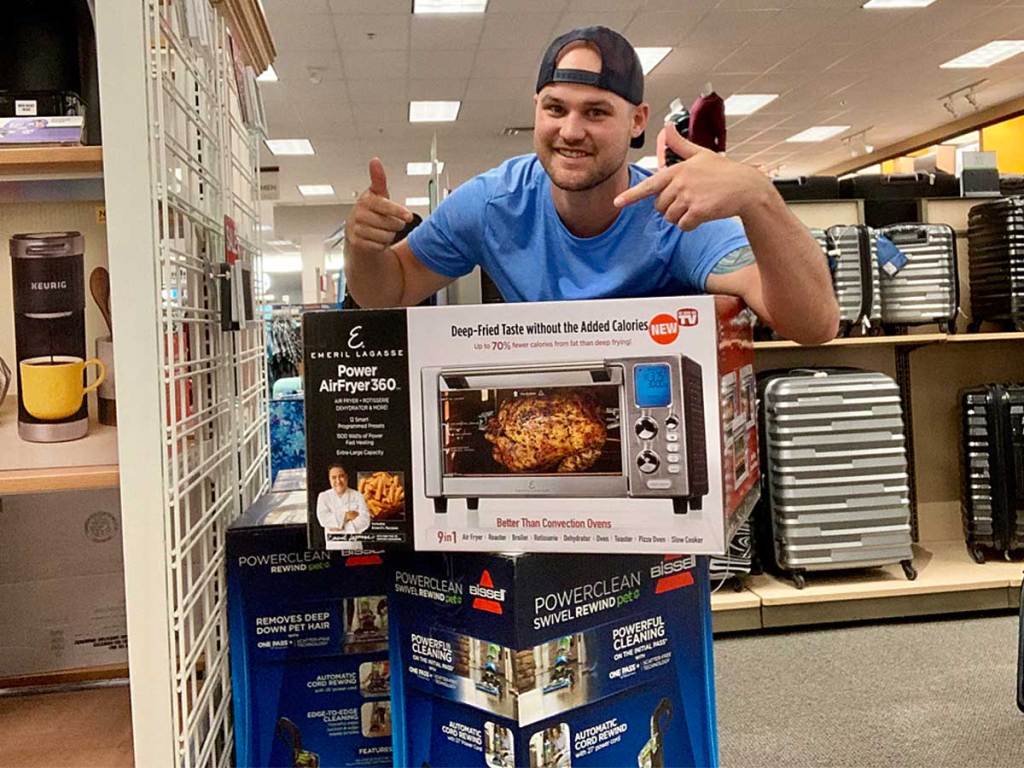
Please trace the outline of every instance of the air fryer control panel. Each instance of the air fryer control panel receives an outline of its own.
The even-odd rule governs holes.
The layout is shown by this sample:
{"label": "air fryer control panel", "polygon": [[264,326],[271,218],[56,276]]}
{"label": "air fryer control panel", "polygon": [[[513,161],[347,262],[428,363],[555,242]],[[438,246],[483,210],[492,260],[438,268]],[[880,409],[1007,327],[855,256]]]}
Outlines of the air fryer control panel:
{"label": "air fryer control panel", "polygon": [[643,497],[688,496],[690,483],[687,450],[687,411],[683,394],[681,360],[677,355],[620,361],[623,367],[624,397],[621,433],[624,446],[624,459],[629,478],[630,496]]}

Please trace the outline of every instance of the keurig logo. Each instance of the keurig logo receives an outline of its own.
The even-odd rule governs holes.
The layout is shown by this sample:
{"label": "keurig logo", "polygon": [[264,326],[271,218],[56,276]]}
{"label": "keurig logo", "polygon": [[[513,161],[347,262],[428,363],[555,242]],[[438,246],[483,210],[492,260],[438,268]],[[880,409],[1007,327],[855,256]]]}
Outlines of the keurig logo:
{"label": "keurig logo", "polygon": [[484,569],[478,584],[469,586],[469,593],[474,596],[472,607],[476,609],[500,615],[504,612],[501,603],[505,601],[506,589],[496,589],[488,570]]}
{"label": "keurig logo", "polygon": [[694,584],[693,574],[689,571],[696,565],[694,556],[667,555],[662,562],[657,564],[651,568],[651,578],[656,580],[655,589],[655,594],[661,594]]}
{"label": "keurig logo", "polygon": [[62,280],[60,281],[34,282],[30,282],[30,290],[37,291],[42,291],[63,289],[67,289],[67,281]]}

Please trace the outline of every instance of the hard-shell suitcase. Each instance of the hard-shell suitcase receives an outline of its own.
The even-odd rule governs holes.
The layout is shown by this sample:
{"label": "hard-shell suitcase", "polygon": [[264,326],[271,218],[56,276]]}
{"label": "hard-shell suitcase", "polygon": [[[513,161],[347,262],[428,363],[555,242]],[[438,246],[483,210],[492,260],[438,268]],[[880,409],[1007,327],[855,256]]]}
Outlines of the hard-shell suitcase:
{"label": "hard-shell suitcase", "polygon": [[864,199],[865,223],[872,227],[880,227],[898,223],[913,222],[920,219],[920,200],[926,198],[959,196],[959,181],[955,176],[945,173],[912,173],[908,174],[873,174],[859,175],[839,181],[841,198]]}
{"label": "hard-shell suitcase", "polygon": [[959,311],[959,280],[955,231],[948,224],[896,224],[877,231],[878,236],[887,238],[905,258],[905,262],[885,261],[879,244],[878,264],[883,327],[938,323],[941,332],[955,333],[957,315]]}
{"label": "hard-shell suitcase", "polygon": [[[825,230],[810,227],[809,232],[821,248],[823,256],[829,260],[830,271],[832,268],[832,258],[829,254],[828,238]],[[771,340],[781,338],[769,327],[758,320],[754,328],[754,335],[756,340]]]}
{"label": "hard-shell suitcase", "polygon": [[1024,195],[1024,175],[1014,174],[1004,175],[1000,174],[1000,194],[1007,197],[1012,196]]}
{"label": "hard-shell suitcase", "polygon": [[982,321],[993,321],[1013,326],[1017,330],[1024,330],[1024,197],[1011,197],[971,207],[968,218],[969,274],[972,320],[969,330],[977,331]]}
{"label": "hard-shell suitcase", "polygon": [[815,200],[834,200],[839,199],[839,187],[838,176],[798,176],[794,177],[773,177],[774,186],[785,201]]}
{"label": "hard-shell suitcase", "polygon": [[854,326],[861,325],[867,330],[873,327],[880,329],[881,315],[881,299],[879,282],[876,270],[876,241],[874,232],[868,227],[857,225],[835,225],[826,230],[827,248],[835,293],[840,310],[840,335],[847,335]]}
{"label": "hard-shell suitcase", "polygon": [[1007,557],[1024,549],[1024,385],[990,385],[965,391],[961,395],[962,452],[961,463],[961,507],[965,537],[970,554],[978,563],[984,563],[987,552],[1000,553]]}
{"label": "hard-shell suitcase", "polygon": [[731,579],[735,590],[740,591],[743,587],[743,578],[751,574],[753,557],[753,543],[751,531],[751,521],[748,519],[741,524],[730,541],[726,555],[709,556],[709,579],[716,585]]}
{"label": "hard-shell suitcase", "polygon": [[756,533],[763,561],[790,575],[798,589],[804,587],[804,572],[871,567],[900,562],[908,579],[917,578],[912,562],[909,492],[904,431],[899,391],[896,381],[880,373],[842,369],[801,369],[764,374],[759,382],[764,457],[760,519]]}

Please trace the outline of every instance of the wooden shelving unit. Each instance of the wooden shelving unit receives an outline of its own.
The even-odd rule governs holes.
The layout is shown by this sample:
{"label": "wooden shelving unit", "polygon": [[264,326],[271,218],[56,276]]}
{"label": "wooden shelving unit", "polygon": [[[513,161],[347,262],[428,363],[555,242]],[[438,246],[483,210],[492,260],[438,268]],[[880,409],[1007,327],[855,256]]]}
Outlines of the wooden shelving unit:
{"label": "wooden shelving unit", "polygon": [[102,148],[98,146],[54,146],[50,147],[0,147],[0,179],[7,177],[37,178],[44,179],[65,178],[98,177],[102,175]]}
{"label": "wooden shelving unit", "polygon": [[791,341],[761,341],[753,343],[755,350],[791,349],[817,349],[837,347],[893,347],[914,346],[937,343],[957,343],[962,344],[996,342],[1024,341],[1024,333],[1016,332],[995,332],[991,333],[970,333],[956,334],[934,333],[915,333],[896,336],[856,337],[835,339],[822,345],[804,346]]}
{"label": "wooden shelving unit", "polygon": [[757,595],[745,588],[739,591],[735,591],[730,581],[711,594],[712,620],[714,633],[760,629],[762,625],[761,610],[761,600]]}

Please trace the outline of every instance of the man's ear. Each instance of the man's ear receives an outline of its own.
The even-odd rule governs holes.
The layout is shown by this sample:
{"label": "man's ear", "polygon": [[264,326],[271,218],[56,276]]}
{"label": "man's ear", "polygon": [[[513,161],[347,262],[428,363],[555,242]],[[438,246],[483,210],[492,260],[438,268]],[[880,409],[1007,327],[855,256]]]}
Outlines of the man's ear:
{"label": "man's ear", "polygon": [[649,119],[650,109],[649,104],[643,103],[635,107],[633,115],[633,123],[631,136],[635,138],[645,131]]}

